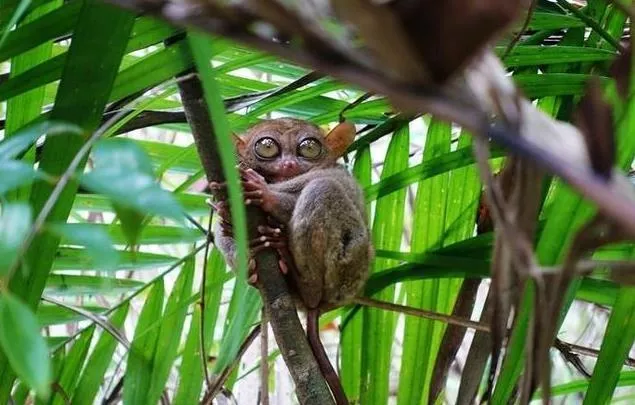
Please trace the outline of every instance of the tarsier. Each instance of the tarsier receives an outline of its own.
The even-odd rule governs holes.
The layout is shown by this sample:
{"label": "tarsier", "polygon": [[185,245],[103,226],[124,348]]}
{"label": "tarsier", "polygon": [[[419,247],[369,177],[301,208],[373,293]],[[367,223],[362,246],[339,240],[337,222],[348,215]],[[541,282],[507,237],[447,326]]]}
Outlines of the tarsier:
{"label": "tarsier", "polygon": [[[368,276],[370,262],[373,256],[362,191],[356,181],[338,161],[355,137],[354,125],[343,122],[326,135],[319,127],[302,120],[283,118],[261,122],[235,139],[245,203],[261,207],[270,218],[270,225],[259,227],[260,236],[250,242],[251,254],[263,248],[275,248],[279,254],[281,271],[287,275],[291,292],[307,311],[307,333],[314,353],[338,404],[347,403],[344,393],[319,339],[317,324],[320,312],[345,304],[361,293]],[[231,268],[236,262],[236,251],[231,228],[231,219],[226,201],[219,201],[214,205],[221,218],[215,229],[215,241]],[[249,258],[249,281],[256,284],[258,275],[255,259]],[[223,184],[211,183],[212,190],[224,188]]]}

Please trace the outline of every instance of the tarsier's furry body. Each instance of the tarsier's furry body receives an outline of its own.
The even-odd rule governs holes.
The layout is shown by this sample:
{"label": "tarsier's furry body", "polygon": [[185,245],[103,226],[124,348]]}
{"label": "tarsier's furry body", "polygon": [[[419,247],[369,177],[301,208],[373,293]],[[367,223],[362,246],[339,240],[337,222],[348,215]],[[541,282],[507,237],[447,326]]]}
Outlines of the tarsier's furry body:
{"label": "tarsier's furry body", "polygon": [[[274,247],[280,252],[281,270],[288,272],[290,288],[308,312],[309,329],[315,329],[319,311],[340,306],[360,294],[368,277],[369,265],[373,255],[364,204],[363,193],[354,178],[337,161],[354,138],[354,127],[344,122],[326,135],[316,126],[305,121],[285,118],[261,122],[236,139],[236,146],[241,166],[241,175],[246,204],[258,205],[278,224],[259,228],[262,236],[251,242],[252,249]],[[224,207],[218,207],[224,220],[215,228],[215,240],[231,267],[234,263],[236,253],[227,211]],[[257,280],[257,264],[251,260],[251,282]],[[341,389],[328,380],[338,403],[343,402],[336,391]],[[315,330],[308,335],[315,353],[316,349],[311,333],[318,334]]]}

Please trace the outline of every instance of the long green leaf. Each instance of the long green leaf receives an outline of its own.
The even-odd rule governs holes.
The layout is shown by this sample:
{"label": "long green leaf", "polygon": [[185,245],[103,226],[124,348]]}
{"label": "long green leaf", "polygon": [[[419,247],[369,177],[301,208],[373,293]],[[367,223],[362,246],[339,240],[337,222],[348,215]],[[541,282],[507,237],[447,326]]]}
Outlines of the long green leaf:
{"label": "long green leaf", "polygon": [[[75,390],[79,381],[79,376],[82,370],[88,352],[95,328],[95,326],[91,326],[81,334],[75,341],[65,357],[62,367],[58,375],[56,376],[55,381],[63,391],[69,395]],[[67,402],[60,393],[56,392],[52,397],[48,404],[59,405],[63,405]]]}
{"label": "long green leaf", "polygon": [[[343,387],[350,401],[354,402],[359,401],[362,376],[362,348],[360,344],[363,334],[363,312],[359,311],[346,324],[342,325],[341,334],[341,378]],[[372,164],[370,150],[369,146],[359,150],[356,155],[353,170],[354,175],[361,186],[367,186],[371,183],[372,171]]]}
{"label": "long green leaf", "polygon": [[[85,0],[75,30],[52,114],[53,119],[77,124],[90,134],[99,123],[109,94],[122,58],[134,19],[133,15],[116,7],[92,0]],[[9,285],[10,289],[30,307],[35,308],[38,303],[57,250],[58,237],[48,234],[40,234],[34,240],[25,258],[29,272],[16,272]],[[84,138],[76,135],[59,135],[47,139],[43,147],[39,168],[51,175],[58,175],[62,174],[84,142]],[[77,182],[71,182],[61,194],[48,220],[65,221],[70,211],[73,199],[77,189]],[[38,181],[33,187],[31,201],[34,213],[39,212],[51,195],[53,185]],[[0,359],[0,403],[6,402],[13,384],[13,378],[4,355]]]}
{"label": "long green leaf", "polygon": [[161,323],[157,339],[156,348],[154,355],[150,389],[147,393],[146,403],[151,404],[157,403],[162,393],[165,389],[172,365],[176,358],[184,322],[188,306],[183,306],[183,302],[187,301],[190,297],[192,292],[192,284],[194,273],[194,258],[190,258],[184,263],[165,307],[165,313]]}
{"label": "long green leaf", "polygon": [[[118,79],[116,89],[119,94],[128,95],[134,93],[139,88],[143,89],[157,84],[169,78],[169,72],[185,70],[184,66],[191,66],[191,61],[170,57],[175,49],[180,49],[177,44],[175,48],[170,46],[165,50],[159,51],[142,58],[134,57],[135,63],[131,66],[124,66],[123,62],[119,67],[123,67],[122,73],[124,79]],[[60,79],[69,53],[65,52],[33,66],[13,76],[5,82],[0,82],[0,100],[5,100]],[[144,18],[140,18],[133,27],[134,31],[125,49],[126,53],[142,49],[162,41],[178,32],[174,30],[166,30],[165,26],[149,23]],[[136,86],[134,80],[138,81]],[[118,95],[115,91],[114,96]]]}
{"label": "long green leaf", "polygon": [[[5,135],[7,139],[17,134],[18,130],[32,120],[40,115],[44,102],[44,89],[41,88],[22,94],[7,101],[5,129]],[[23,54],[12,58],[9,80],[18,75],[41,63],[50,57],[52,49],[52,37],[48,37],[48,42],[37,41],[38,46]],[[39,21],[39,17],[47,14],[52,10],[61,5],[61,0],[51,1],[35,10],[27,16],[17,29],[10,34],[7,41],[0,48],[0,54],[7,50],[12,38],[18,31],[26,33],[26,38],[18,38],[17,43],[21,44],[28,41],[28,39],[34,37],[33,33],[39,34],[44,27],[35,28],[31,25]],[[25,200],[29,197],[29,187],[24,187],[9,197]],[[31,164],[34,159],[35,153],[33,151],[22,159]],[[56,24],[63,25],[62,20]],[[5,59],[1,55],[0,60]]]}
{"label": "long green leaf", "polygon": [[[56,305],[45,304],[38,307],[37,314],[38,323],[43,327],[60,324],[64,324],[86,320],[85,316],[70,309]],[[86,305],[79,308],[85,311],[92,312],[95,314],[103,313],[106,309],[105,308],[91,305]]]}
{"label": "long green leaf", "polygon": [[[118,251],[119,260],[116,266],[109,269],[110,271],[127,270],[146,270],[155,269],[158,267],[166,267],[177,261],[177,257],[170,256],[159,254],[142,252]],[[52,270],[57,271],[65,270],[72,271],[95,270],[93,258],[84,249],[71,247],[62,247],[57,250],[56,258],[52,266]]]}
{"label": "long green leaf", "polygon": [[[106,331],[102,331],[101,335],[95,346],[93,351],[87,361],[72,398],[72,403],[77,404],[89,404],[93,403],[100,387],[104,380],[104,376],[108,368],[112,361],[113,354],[117,345],[117,340]],[[113,327],[118,328],[122,327],[129,309],[129,303],[125,303],[113,313],[109,320]]]}
{"label": "long green leaf", "polygon": [[[505,57],[504,62],[507,67],[534,66],[552,64],[563,64],[579,62],[588,62],[609,61],[615,58],[615,53],[608,50],[590,48],[579,46],[556,46],[552,47],[538,46],[517,46],[510,54]],[[496,47],[497,54],[501,55],[506,49],[506,47]]]}
{"label": "long green leaf", "polygon": [[123,399],[124,403],[132,405],[143,405],[147,404],[146,399],[152,382],[151,377],[155,367],[154,360],[154,354],[156,349],[159,332],[157,328],[150,328],[160,318],[163,312],[164,284],[161,278],[152,288],[143,307],[135,329],[135,333],[128,356],[128,360],[124,378],[123,393]]}
{"label": "long green leaf", "polygon": [[[406,404],[419,403],[428,396],[431,367],[435,361],[438,348],[433,342],[441,330],[435,331],[437,327],[433,321],[409,317],[405,321],[402,362],[399,383],[398,404]],[[411,247],[412,252],[422,252],[442,245],[444,236],[449,173],[445,173],[419,182],[414,207],[413,228]],[[406,305],[437,311],[437,301],[443,300],[442,293],[448,281],[429,280],[409,283],[406,287]],[[437,121],[432,121],[428,129],[423,157],[424,161],[448,153],[450,149],[451,135],[451,125]]]}
{"label": "long green leaf", "polygon": [[247,266],[247,238],[246,217],[238,175],[235,167],[236,163],[229,125],[225,116],[225,111],[215,77],[215,72],[210,65],[213,56],[214,42],[205,36],[194,32],[189,32],[188,39],[202,80],[205,96],[212,120],[224,174],[228,186],[230,207],[235,241],[237,249],[237,272],[239,276],[236,281],[230,307],[241,309],[232,316],[229,325],[225,328],[220,352],[215,367],[215,371],[219,371],[233,361],[243,340],[256,317],[260,304],[259,296],[253,288],[247,286],[246,282]]}
{"label": "long green leaf", "polygon": [[129,292],[143,286],[143,282],[125,278],[117,278],[97,276],[71,275],[65,274],[50,274],[47,280],[45,291],[47,295],[70,296],[99,295],[118,295]]}
{"label": "long green leaf", "polygon": [[[84,210],[96,212],[114,212],[112,205],[107,197],[93,194],[78,194],[74,200],[73,211],[79,211]],[[203,194],[187,193],[180,193],[175,196],[180,204],[187,213],[193,216],[205,215],[209,213],[209,207],[204,201],[209,197]]]}
{"label": "long green leaf", "polygon": [[[201,307],[197,305],[194,310],[183,353],[181,366],[179,372],[179,386],[174,398],[174,405],[185,405],[193,403],[199,399],[204,377],[203,367],[207,367],[206,360],[213,341],[215,331],[220,308],[223,287],[226,276],[226,266],[219,250],[215,249],[211,253],[207,265],[206,283],[203,287],[205,300],[203,318],[203,331],[201,335]],[[204,337],[204,342],[201,342],[201,337]],[[205,365],[200,363],[205,360]],[[200,353],[203,348],[204,354]]]}
{"label": "long green leaf", "polygon": [[[19,27],[8,35],[4,44],[0,48],[0,62],[35,48],[39,45],[48,43],[48,52],[42,52],[38,62],[46,61],[46,57],[50,56],[51,48],[51,41],[68,33],[75,27],[82,3],[80,0],[74,0],[65,4],[60,7],[61,3],[56,1],[49,2],[46,7],[38,8],[35,12],[31,13]],[[31,67],[38,63],[30,63]],[[12,59],[12,65],[16,61]],[[24,69],[19,69],[19,71],[24,71]]]}
{"label": "long green leaf", "polygon": [[242,200],[242,191],[240,187],[233,146],[229,124],[225,116],[225,109],[218,88],[215,71],[210,67],[213,56],[214,43],[207,36],[191,31],[188,36],[189,43],[198,69],[201,77],[206,100],[215,133],[209,135],[214,135],[217,141],[218,149],[229,194],[229,200],[232,217],[232,222],[237,251],[237,270],[242,280],[246,280],[247,237],[245,209]]}
{"label": "long green leaf", "polygon": [[620,372],[635,340],[635,287],[622,287],[619,292],[608,323],[601,347],[600,352],[587,393],[584,400],[584,404],[602,404],[609,403],[618,382]]}
{"label": "long green leaf", "polygon": [[0,296],[0,346],[6,354],[7,360],[17,375],[35,391],[40,398],[47,398],[50,392],[51,372],[51,365],[49,361],[48,350],[46,343],[40,334],[39,326],[34,315],[26,305],[5,291]]}
{"label": "long green leaf", "polygon": [[18,4],[15,10],[13,10],[13,14],[11,18],[7,24],[0,33],[0,49],[4,44],[6,39],[12,27],[17,24],[19,20],[23,17],[29,8],[30,4],[31,4],[31,0],[21,0]]}
{"label": "long green leaf", "polygon": [[[392,347],[394,340],[393,334],[397,318],[394,314],[374,309],[364,309],[364,325],[362,365],[362,376],[361,403],[382,405],[387,403],[389,394],[389,379]],[[405,194],[405,189],[381,198],[377,203],[372,232],[374,247],[384,249],[394,249],[400,247],[403,230]],[[394,133],[387,151],[381,178],[389,176],[406,168],[408,164],[409,142],[409,127],[404,127]],[[375,297],[379,299],[390,302],[394,300],[394,287],[388,287]],[[374,264],[373,272],[377,272],[390,266],[391,260],[377,258]]]}

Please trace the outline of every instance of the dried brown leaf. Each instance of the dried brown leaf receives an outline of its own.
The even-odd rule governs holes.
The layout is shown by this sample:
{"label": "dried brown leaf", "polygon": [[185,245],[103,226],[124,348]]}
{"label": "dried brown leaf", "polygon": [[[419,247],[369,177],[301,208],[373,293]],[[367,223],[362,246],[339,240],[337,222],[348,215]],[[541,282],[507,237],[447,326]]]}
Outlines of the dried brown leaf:
{"label": "dried brown leaf", "polygon": [[[476,331],[473,338],[462,372],[457,399],[457,405],[471,405],[477,396],[478,392],[492,348],[492,341],[490,333]],[[488,292],[483,311],[480,318],[480,322],[487,323],[491,321],[493,307],[492,302],[492,294]]]}
{"label": "dried brown leaf", "polygon": [[[434,404],[445,386],[449,370],[452,363],[455,359],[456,355],[465,335],[466,328],[455,325],[448,325],[445,331],[436,360],[431,380],[429,398],[428,403]],[[470,318],[476,300],[476,296],[481,279],[464,279],[451,315],[464,318]],[[489,354],[489,347],[487,351]]]}
{"label": "dried brown leaf", "polygon": [[613,63],[610,69],[610,75],[615,79],[618,92],[623,99],[627,99],[630,86],[630,80],[632,68],[632,50],[630,45]]}
{"label": "dried brown leaf", "polygon": [[597,174],[607,179],[611,176],[613,166],[615,159],[615,146],[612,108],[603,98],[601,86],[598,77],[594,77],[589,81],[585,94],[578,105],[578,108],[574,116],[574,120],[577,126],[584,137],[586,143],[592,169]]}
{"label": "dried brown leaf", "polygon": [[[525,2],[521,0],[494,0],[484,1],[462,0],[401,0],[390,2],[389,6],[400,18],[404,30],[418,49],[420,57],[436,83],[442,83],[461,69],[497,34],[506,27],[517,17],[522,6]],[[462,38],[458,42],[455,38]]]}

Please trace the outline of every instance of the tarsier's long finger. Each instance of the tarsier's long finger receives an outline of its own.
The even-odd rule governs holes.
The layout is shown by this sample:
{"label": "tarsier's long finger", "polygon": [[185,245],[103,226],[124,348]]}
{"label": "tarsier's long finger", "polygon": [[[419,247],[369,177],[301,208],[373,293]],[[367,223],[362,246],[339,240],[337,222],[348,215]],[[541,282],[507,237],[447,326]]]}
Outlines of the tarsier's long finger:
{"label": "tarsier's long finger", "polygon": [[282,231],[280,228],[261,225],[257,227],[258,232],[262,235],[269,236],[278,237],[282,235]]}
{"label": "tarsier's long finger", "polygon": [[286,243],[284,247],[278,249],[279,259],[279,263],[281,271],[285,274],[290,272],[294,272],[297,274],[296,266],[294,261],[289,250],[288,245],[287,247]]}
{"label": "tarsier's long finger", "polygon": [[244,191],[243,194],[244,199],[262,199],[263,195],[263,194],[262,190],[257,190],[253,191]]}
{"label": "tarsier's long finger", "polygon": [[248,180],[245,180],[241,182],[242,186],[242,187],[245,192],[262,190],[262,185],[252,181]]}
{"label": "tarsier's long finger", "polygon": [[252,257],[250,257],[248,261],[248,283],[252,285],[256,284],[258,280],[256,260]]}
{"label": "tarsier's long finger", "polygon": [[265,249],[270,249],[268,248],[277,249],[275,250],[284,248],[287,244],[280,242],[274,242],[268,241],[261,244],[250,247],[251,253],[255,254]]}
{"label": "tarsier's long finger", "polygon": [[289,271],[288,267],[285,261],[286,260],[280,259],[278,262],[281,273],[286,275]]}
{"label": "tarsier's long finger", "polygon": [[248,169],[244,169],[240,170],[241,177],[245,178],[246,180],[251,181],[258,183],[261,183],[265,181],[264,177],[251,168],[246,168]]}
{"label": "tarsier's long finger", "polygon": [[249,246],[252,247],[256,247],[260,245],[263,245],[267,243],[274,244],[272,243],[279,244],[283,244],[283,246],[286,246],[286,242],[285,238],[280,237],[276,235],[262,235],[249,241]]}
{"label": "tarsier's long finger", "polygon": [[208,203],[220,217],[228,222],[232,221],[231,220],[231,214],[229,210],[229,206],[226,202],[222,201],[216,202],[209,201]]}
{"label": "tarsier's long finger", "polygon": [[260,206],[263,204],[263,199],[261,198],[247,198],[249,199],[245,199],[245,205]]}
{"label": "tarsier's long finger", "polygon": [[225,209],[226,205],[227,205],[224,200],[216,201],[212,200],[211,198],[207,198],[205,201],[207,205],[208,205],[218,212],[219,211]]}

